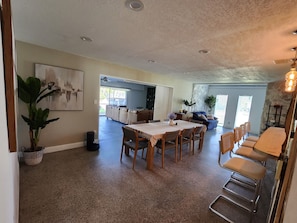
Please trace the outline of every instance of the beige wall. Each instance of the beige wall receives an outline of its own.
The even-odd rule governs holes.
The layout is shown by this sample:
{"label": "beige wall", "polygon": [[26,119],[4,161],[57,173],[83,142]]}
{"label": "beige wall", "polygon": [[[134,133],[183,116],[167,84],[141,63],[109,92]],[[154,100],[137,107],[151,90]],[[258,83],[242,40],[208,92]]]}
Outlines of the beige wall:
{"label": "beige wall", "polygon": [[[93,59],[78,56],[21,42],[16,41],[17,61],[17,73],[23,77],[34,76],[34,63],[38,63],[81,70],[84,72],[84,111],[52,111],[49,118],[60,117],[60,120],[49,124],[41,133],[40,145],[48,147],[81,142],[85,139],[85,132],[98,129],[98,104],[94,104],[94,100],[98,100],[99,96],[99,75],[102,74],[134,80],[142,82],[172,87],[173,91],[172,111],[178,111],[181,106],[180,101],[185,98],[191,98],[192,90],[192,83],[187,81],[174,79],[164,76],[133,69]],[[18,114],[18,137],[20,146],[29,146],[27,126]],[[19,114],[26,114],[25,105],[19,101]]]}

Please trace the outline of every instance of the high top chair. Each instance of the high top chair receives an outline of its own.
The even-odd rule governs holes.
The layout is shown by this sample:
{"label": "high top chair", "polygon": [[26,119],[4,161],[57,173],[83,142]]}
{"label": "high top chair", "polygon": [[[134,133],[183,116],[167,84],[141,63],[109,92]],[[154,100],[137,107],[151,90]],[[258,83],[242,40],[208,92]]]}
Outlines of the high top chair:
{"label": "high top chair", "polygon": [[[234,196],[249,202],[250,206],[247,206],[242,204],[228,196],[221,194],[217,196],[213,202],[209,205],[209,209],[216,214],[224,219],[229,222],[233,222],[233,221],[213,207],[221,198],[241,208],[250,213],[250,220],[252,219],[253,213],[255,213],[257,209],[257,205],[260,197],[260,189],[261,181],[264,177],[266,172],[266,168],[261,165],[257,163],[243,158],[237,157],[231,157],[231,152],[234,147],[234,136],[233,132],[228,132],[222,135],[221,135],[220,146],[220,150],[218,160],[218,164],[223,168],[228,170],[232,172],[230,179],[227,181],[222,189]],[[247,188],[252,189],[254,193],[252,199],[249,198],[227,187],[230,182],[232,182],[237,185]],[[225,162],[221,164],[221,159],[224,154],[229,154],[229,159]],[[234,174],[239,174],[243,179],[247,179],[247,181],[234,178]]]}
{"label": "high top chair", "polygon": [[258,136],[250,136],[249,134],[251,130],[250,122],[245,122],[245,128],[247,136],[246,140],[257,142],[259,138]]}
{"label": "high top chair", "polygon": [[249,147],[253,148],[256,142],[255,141],[251,141],[247,139],[246,138],[247,131],[246,130],[246,126],[245,124],[241,124],[240,126],[241,130],[241,138],[243,141],[242,140],[241,146]]}
{"label": "high top chair", "polygon": [[[268,158],[269,157],[265,154],[256,152],[252,147],[250,147],[239,145],[237,149],[233,152],[237,155],[245,157],[250,159],[253,160],[260,162],[261,164],[265,166],[266,162]],[[235,129],[234,127],[234,144],[240,144],[237,142],[239,142],[241,138],[240,137],[241,128],[240,127],[236,127]]]}

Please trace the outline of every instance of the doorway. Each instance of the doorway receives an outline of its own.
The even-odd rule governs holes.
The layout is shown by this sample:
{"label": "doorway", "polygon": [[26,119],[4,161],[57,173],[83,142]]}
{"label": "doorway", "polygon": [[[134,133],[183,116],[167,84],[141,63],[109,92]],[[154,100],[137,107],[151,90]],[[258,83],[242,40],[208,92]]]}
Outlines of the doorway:
{"label": "doorway", "polygon": [[228,95],[218,95],[216,96],[216,100],[214,116],[218,118],[218,126],[223,126],[224,124],[224,122],[226,110],[228,98]]}
{"label": "doorway", "polygon": [[237,127],[243,124],[249,120],[250,111],[252,102],[252,96],[239,96],[238,98],[237,111],[236,110],[235,126],[233,127]]}

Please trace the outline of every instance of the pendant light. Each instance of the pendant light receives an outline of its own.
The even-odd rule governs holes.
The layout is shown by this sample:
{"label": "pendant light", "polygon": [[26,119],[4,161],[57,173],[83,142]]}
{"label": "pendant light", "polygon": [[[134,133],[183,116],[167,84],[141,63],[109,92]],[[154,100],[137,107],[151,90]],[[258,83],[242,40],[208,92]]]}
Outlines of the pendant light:
{"label": "pendant light", "polygon": [[297,52],[296,47],[292,49],[295,50],[296,54],[295,52],[295,58],[293,59],[293,63],[292,63],[290,71],[286,74],[285,91],[287,92],[291,92],[295,91],[297,80],[296,62],[296,60]]}

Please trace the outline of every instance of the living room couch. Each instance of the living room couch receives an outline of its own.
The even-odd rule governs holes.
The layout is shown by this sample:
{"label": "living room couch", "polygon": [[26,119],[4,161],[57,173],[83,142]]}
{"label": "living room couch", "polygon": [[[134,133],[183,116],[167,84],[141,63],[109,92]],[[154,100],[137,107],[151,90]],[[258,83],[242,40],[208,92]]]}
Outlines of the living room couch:
{"label": "living room couch", "polygon": [[121,106],[107,105],[106,108],[106,117],[112,119],[112,120],[120,122],[124,124],[131,124],[138,121],[142,121],[144,120],[147,122],[153,119],[153,110],[143,109],[138,109],[132,110],[134,109],[128,109],[127,107]]}
{"label": "living room couch", "polygon": [[207,130],[211,130],[216,128],[218,123],[218,122],[217,118],[212,115],[207,115],[206,112],[202,111],[196,111],[198,112],[193,112],[192,111],[193,115],[192,119],[196,120],[201,121],[201,123],[207,126]]}

